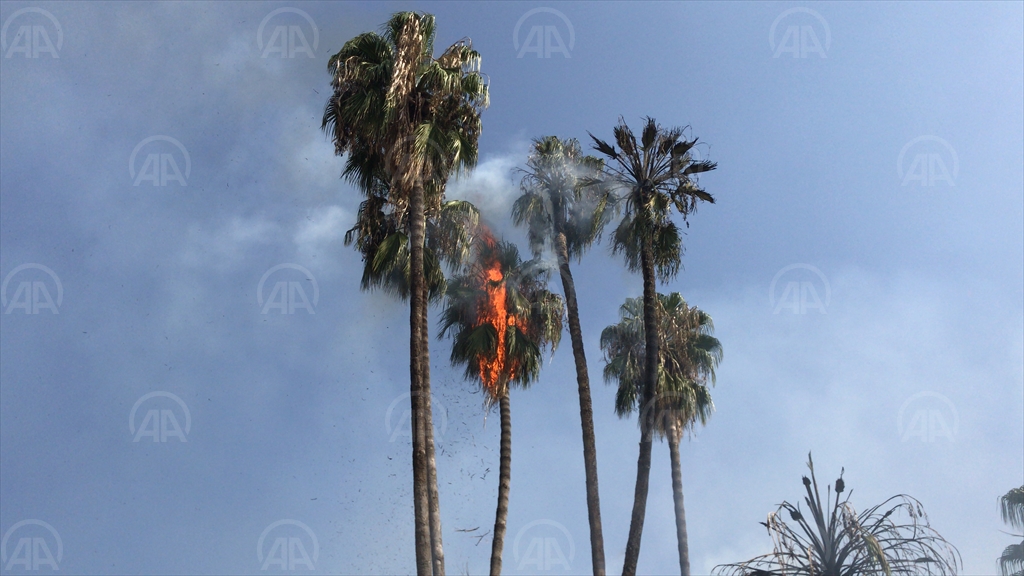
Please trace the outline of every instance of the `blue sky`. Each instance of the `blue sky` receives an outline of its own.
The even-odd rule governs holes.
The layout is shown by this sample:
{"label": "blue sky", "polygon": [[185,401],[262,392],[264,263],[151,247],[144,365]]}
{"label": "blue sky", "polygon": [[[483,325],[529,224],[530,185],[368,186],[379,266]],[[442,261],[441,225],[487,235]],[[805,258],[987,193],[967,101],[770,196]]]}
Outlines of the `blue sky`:
{"label": "blue sky", "polygon": [[[965,574],[992,574],[1009,537],[1001,533],[996,498],[1024,481],[1024,16],[1021,3],[308,3],[4,3],[0,93],[0,275],[4,282],[0,337],[0,530],[7,538],[2,573],[25,572],[17,542],[40,537],[63,573],[232,574],[279,572],[277,543],[299,542],[316,573],[387,574],[413,571],[410,448],[402,425],[408,399],[408,310],[385,295],[359,292],[360,257],[341,240],[360,202],[318,126],[329,88],[326,60],[350,37],[377,28],[395,11],[415,8],[438,16],[437,49],[469,36],[492,83],[476,171],[449,185],[449,196],[474,200],[507,239],[524,240],[506,221],[517,187],[509,171],[524,162],[531,137],[609,137],[619,115],[634,127],[648,114],[666,125],[689,125],[719,169],[700,180],[718,201],[690,218],[682,273],[665,286],[711,314],[726,354],[713,393],[717,412],[681,449],[693,573],[769,551],[771,544],[759,523],[780,501],[800,499],[807,452],[813,451],[820,481],[832,482],[842,467],[858,511],[901,492],[920,499],[934,527],[961,550]],[[510,574],[586,573],[590,568],[578,406],[572,357],[566,339],[531,390],[512,392],[513,468],[505,567]],[[475,385],[447,366],[447,341],[432,341],[432,374],[446,558],[450,574],[486,571],[495,504],[498,440],[497,414],[485,414]],[[614,390],[600,381],[599,334],[642,283],[600,244],[574,268],[592,380],[608,570],[620,570],[632,502],[638,429],[612,412]],[[639,571],[671,574],[677,567],[667,446],[657,444]],[[551,537],[567,563],[533,563],[529,543]],[[546,46],[529,44],[534,29],[545,32]],[[297,551],[291,568],[309,573]]]}

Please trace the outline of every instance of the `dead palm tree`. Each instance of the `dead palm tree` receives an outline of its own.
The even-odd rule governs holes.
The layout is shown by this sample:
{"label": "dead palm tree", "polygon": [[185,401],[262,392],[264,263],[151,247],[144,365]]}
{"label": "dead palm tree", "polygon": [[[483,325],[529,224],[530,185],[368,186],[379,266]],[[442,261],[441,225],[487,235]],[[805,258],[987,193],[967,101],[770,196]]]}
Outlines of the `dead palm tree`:
{"label": "dead palm tree", "polygon": [[527,226],[531,250],[536,258],[549,250],[554,250],[567,309],[569,330],[575,363],[580,404],[584,462],[593,572],[597,576],[605,575],[605,562],[597,470],[596,444],[589,376],[586,361],[575,286],[570,266],[570,259],[579,259],[584,251],[598,239],[608,216],[609,195],[599,187],[587,184],[598,176],[603,163],[595,157],[583,155],[578,141],[548,136],[534,141],[521,182],[522,195],[513,204],[512,215],[515,224]]}
{"label": "dead palm tree", "polygon": [[345,175],[367,192],[386,174],[388,208],[398,222],[408,222],[410,321],[410,390],[413,436],[413,481],[417,574],[444,574],[443,552],[433,450],[430,398],[428,335],[426,322],[427,288],[424,272],[424,253],[427,201],[441,203],[444,190],[430,198],[425,189],[430,182],[442,183],[451,175],[476,164],[481,109],[487,105],[488,89],[479,71],[480,57],[467,40],[455,43],[435,59],[433,52],[435,25],[433,15],[405,12],[394,14],[380,33],[364,33],[348,41],[328,63],[334,90],[326,105],[322,128],[331,135],[337,155],[347,155]]}
{"label": "dead palm tree", "polygon": [[[645,334],[645,397],[653,398],[656,394],[660,340],[657,329],[656,279],[671,279],[678,271],[683,248],[680,231],[672,219],[673,208],[685,219],[696,210],[698,201],[714,202],[713,197],[697,185],[697,174],[715,169],[716,163],[694,160],[690,152],[699,140],[686,140],[683,128],[663,129],[653,118],[647,118],[639,142],[622,118],[613,131],[618,148],[592,136],[595,149],[608,158],[603,174],[604,181],[622,194],[624,215],[613,236],[613,252],[623,254],[628,270],[642,272]],[[649,483],[652,444],[651,435],[652,423],[641,415],[640,424],[641,434],[633,508],[625,553],[623,576],[635,576],[639,556]]]}
{"label": "dead palm tree", "polygon": [[526,388],[538,378],[542,363],[542,351],[545,347],[556,348],[561,336],[564,307],[561,297],[546,290],[549,271],[537,260],[523,262],[514,244],[497,242],[486,236],[478,239],[476,256],[463,275],[453,278],[448,287],[439,336],[452,335],[451,363],[465,367],[465,376],[480,382],[484,393],[486,408],[499,404],[501,427],[499,485],[489,574],[496,576],[501,573],[503,544],[506,528],[511,474],[511,422],[509,390],[511,386]]}
{"label": "dead palm tree", "polygon": [[606,356],[605,378],[618,384],[615,409],[621,418],[635,411],[641,414],[641,420],[648,414],[653,414],[653,433],[668,440],[672,473],[677,539],[681,576],[689,576],[690,570],[680,459],[678,446],[682,434],[699,423],[704,425],[714,408],[708,385],[715,382],[715,370],[722,358],[721,344],[713,335],[713,322],[707,313],[688,305],[678,293],[668,295],[658,294],[659,330],[662,342],[657,394],[652,399],[644,396],[645,347],[642,298],[627,299],[620,309],[620,323],[606,327],[601,336],[601,346]]}
{"label": "dead palm tree", "polygon": [[[807,461],[812,475],[802,479],[806,494],[804,500],[812,517],[806,518],[800,508],[785,501],[761,524],[767,528],[775,546],[773,552],[740,563],[717,566],[713,573],[725,576],[827,576],[897,575],[914,576],[921,574],[955,575],[962,564],[958,550],[932,528],[920,502],[906,494],[897,495],[858,514],[849,502],[852,490],[843,501],[839,498],[846,487],[841,473],[835,484],[835,500],[830,499],[832,486],[828,486],[824,506],[821,500],[810,454]],[[784,510],[796,527],[791,527],[782,517]]]}

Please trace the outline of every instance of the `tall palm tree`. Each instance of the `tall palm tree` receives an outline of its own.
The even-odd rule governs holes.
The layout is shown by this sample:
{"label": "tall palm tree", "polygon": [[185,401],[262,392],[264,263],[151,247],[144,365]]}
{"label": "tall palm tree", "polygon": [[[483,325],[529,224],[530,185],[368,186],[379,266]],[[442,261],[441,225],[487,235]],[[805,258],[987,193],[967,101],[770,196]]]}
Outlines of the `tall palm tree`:
{"label": "tall palm tree", "polygon": [[[1003,522],[1015,528],[1024,532],[1024,485],[1018,488],[1013,488],[1000,498],[1000,509]],[[1003,576],[1024,576],[1024,540],[1019,544],[1010,544],[1004,550],[999,559],[1000,570]],[[1024,533],[1016,535],[1024,538]]]}
{"label": "tall palm tree", "polygon": [[[673,207],[685,219],[696,210],[698,201],[714,202],[713,197],[697,185],[696,175],[715,169],[716,163],[694,160],[690,153],[698,139],[686,140],[683,128],[664,129],[651,118],[646,118],[639,143],[622,118],[613,131],[618,148],[591,135],[595,149],[608,158],[603,174],[604,180],[619,190],[624,201],[624,214],[613,236],[613,253],[622,253],[629,270],[642,272],[645,334],[645,397],[654,398],[656,391],[660,342],[657,330],[656,280],[672,278],[678,271],[683,248],[680,230],[672,220]],[[634,576],[639,556],[649,483],[652,444],[650,415],[640,415],[641,434],[634,499],[622,576]]]}
{"label": "tall palm tree", "polygon": [[553,135],[535,140],[521,183],[522,194],[511,207],[514,224],[527,226],[531,249],[535,257],[540,257],[546,250],[554,249],[567,309],[568,323],[576,369],[580,405],[588,512],[591,541],[593,573],[597,576],[605,575],[605,559],[598,484],[596,448],[590,387],[575,287],[569,261],[574,257],[578,260],[582,254],[599,236],[607,220],[609,196],[598,188],[587,184],[598,176],[603,163],[595,157],[583,155],[578,140],[561,140]]}
{"label": "tall palm tree", "polygon": [[[832,485],[828,486],[823,507],[810,455],[807,460],[812,476],[801,478],[807,495],[804,499],[812,518],[806,518],[800,508],[785,501],[761,524],[766,527],[773,541],[773,552],[740,563],[716,566],[713,573],[723,576],[817,576],[907,575],[929,574],[955,576],[963,564],[957,549],[932,528],[920,502],[905,494],[895,496],[858,514],[849,502],[852,491],[841,501],[840,496],[845,489],[842,473],[835,483],[835,500],[831,496]],[[790,526],[781,516],[784,509],[796,527]]]}
{"label": "tall palm tree", "polygon": [[417,574],[441,576],[444,567],[432,437],[427,319],[427,287],[423,269],[427,201],[440,202],[442,194],[429,198],[425,188],[429,181],[446,181],[449,176],[476,164],[481,111],[488,103],[488,88],[479,70],[480,57],[468,41],[456,42],[435,59],[433,45],[435,26],[433,15],[410,12],[395,13],[380,33],[364,33],[350,40],[327,63],[334,90],[325,107],[322,127],[332,137],[337,155],[347,155],[345,174],[366,192],[372,189],[382,172],[387,174],[387,204],[398,222],[407,222],[409,245],[410,347],[410,395],[413,435],[413,481]]}
{"label": "tall palm tree", "polygon": [[692,429],[697,422],[704,424],[714,408],[707,382],[715,382],[715,370],[722,358],[722,345],[713,335],[713,323],[709,315],[695,307],[690,307],[678,293],[668,295],[658,294],[659,330],[662,341],[657,393],[654,398],[644,397],[645,347],[642,298],[627,299],[620,309],[620,322],[603,330],[600,344],[606,355],[605,378],[618,383],[615,411],[622,418],[633,412],[653,413],[654,434],[668,439],[671,461],[677,537],[681,575],[690,576],[689,559],[680,461],[678,445],[683,432]]}
{"label": "tall palm tree", "polygon": [[549,271],[537,260],[523,262],[514,244],[495,241],[485,236],[478,241],[476,258],[462,275],[453,279],[448,287],[446,306],[442,314],[440,336],[451,334],[452,340],[451,363],[465,367],[465,376],[481,382],[487,407],[499,404],[501,427],[499,483],[496,516],[493,534],[490,574],[496,576],[501,573],[503,544],[506,528],[511,468],[511,424],[509,386],[527,387],[538,378],[542,363],[542,350],[548,346],[553,352],[560,340],[564,307],[561,297],[546,290]]}

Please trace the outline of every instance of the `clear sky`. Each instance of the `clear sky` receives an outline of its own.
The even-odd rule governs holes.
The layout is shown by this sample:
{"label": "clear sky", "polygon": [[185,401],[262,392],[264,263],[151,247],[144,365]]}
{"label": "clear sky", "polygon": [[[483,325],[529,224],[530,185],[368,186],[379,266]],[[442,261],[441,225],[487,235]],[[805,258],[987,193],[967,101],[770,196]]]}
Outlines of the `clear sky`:
{"label": "clear sky", "polygon": [[[1014,539],[1002,533],[996,498],[1024,481],[1024,41],[1022,3],[182,3],[1,3],[0,93],[0,268],[4,299],[0,322],[0,531],[5,535],[3,573],[58,566],[66,574],[249,574],[280,571],[281,550],[290,550],[295,571],[320,573],[387,574],[414,571],[408,403],[408,310],[385,295],[359,292],[359,255],[342,244],[361,197],[339,177],[343,163],[318,128],[329,85],[326,61],[349,37],[378,28],[393,12],[412,8],[437,14],[437,50],[470,36],[492,84],[476,172],[450,185],[449,196],[474,200],[509,240],[524,238],[506,222],[517,188],[509,171],[524,162],[530,139],[546,135],[608,138],[619,115],[634,127],[648,114],[667,126],[688,124],[718,168],[700,181],[718,200],[691,217],[681,275],[659,289],[678,292],[712,316],[725,353],[713,394],[717,412],[681,449],[693,574],[771,550],[760,522],[783,500],[798,501],[809,450],[822,483],[832,483],[842,467],[858,511],[903,492],[920,499],[934,527],[961,550],[965,574],[993,574],[1000,551]],[[590,562],[578,402],[568,336],[532,389],[512,393],[513,461],[505,566],[508,573],[587,573]],[[448,341],[432,341],[440,493],[448,573],[486,572],[497,485],[498,415],[484,413],[477,385],[447,366]],[[642,285],[602,244],[574,265],[593,388],[602,506],[609,574],[621,569],[636,471],[638,427],[613,415],[614,388],[601,382],[600,332]],[[667,444],[657,443],[639,572],[670,574],[678,570]],[[528,551],[534,542],[550,542],[547,564]],[[41,542],[33,559],[18,542]]]}

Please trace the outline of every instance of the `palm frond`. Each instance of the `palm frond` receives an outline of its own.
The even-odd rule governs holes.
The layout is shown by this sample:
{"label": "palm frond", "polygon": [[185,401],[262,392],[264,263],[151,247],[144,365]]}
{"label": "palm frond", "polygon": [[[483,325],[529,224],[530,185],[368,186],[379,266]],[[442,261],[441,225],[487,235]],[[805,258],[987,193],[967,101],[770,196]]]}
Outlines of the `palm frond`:
{"label": "palm frond", "polygon": [[[744,562],[715,566],[713,574],[743,576],[758,574],[808,576],[911,575],[922,574],[955,575],[962,566],[962,561],[956,548],[930,526],[920,502],[905,494],[895,496],[857,515],[849,501],[850,493],[843,500],[839,496],[846,490],[842,474],[836,481],[834,499],[831,485],[827,488],[825,502],[821,500],[810,454],[807,461],[812,477],[803,477],[805,492],[804,502],[810,509],[810,519],[798,507],[784,501],[762,524],[767,528],[773,542],[774,551]],[[792,526],[783,519],[783,510],[789,516]]]}
{"label": "palm frond", "polygon": [[618,383],[615,411],[621,417],[640,411],[642,421],[645,415],[653,416],[654,432],[661,436],[667,435],[672,424],[682,430],[692,431],[695,423],[705,424],[714,408],[707,382],[714,382],[716,369],[721,358],[721,344],[713,335],[713,326],[709,315],[695,307],[690,307],[679,293],[658,294],[657,304],[661,342],[656,394],[655,398],[646,398],[643,392],[646,350],[642,298],[627,299],[620,309],[620,322],[607,327],[602,332],[600,344],[605,356],[604,378],[608,383]]}

